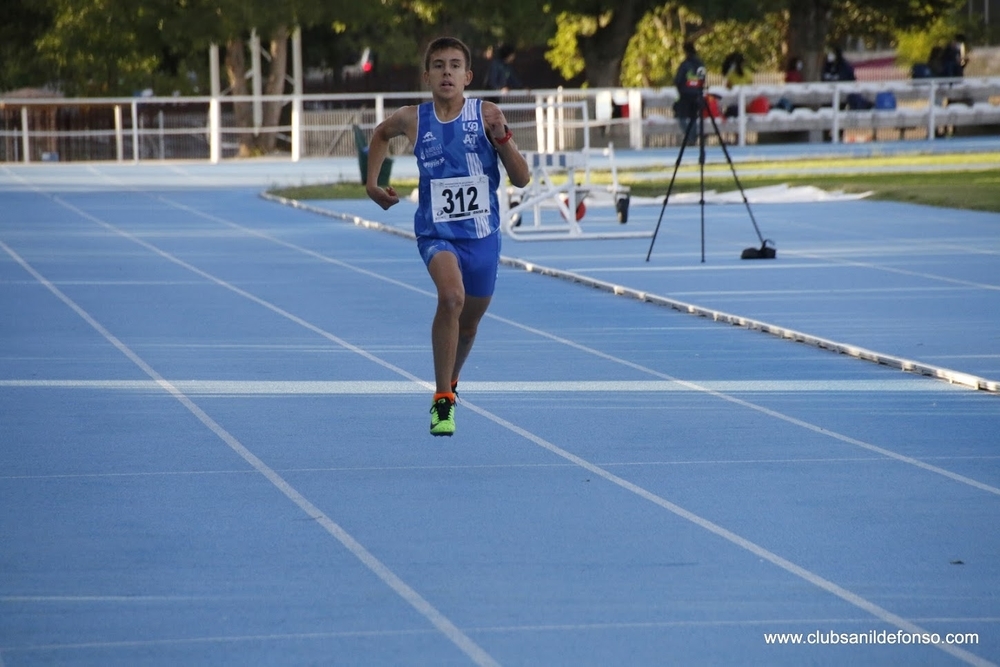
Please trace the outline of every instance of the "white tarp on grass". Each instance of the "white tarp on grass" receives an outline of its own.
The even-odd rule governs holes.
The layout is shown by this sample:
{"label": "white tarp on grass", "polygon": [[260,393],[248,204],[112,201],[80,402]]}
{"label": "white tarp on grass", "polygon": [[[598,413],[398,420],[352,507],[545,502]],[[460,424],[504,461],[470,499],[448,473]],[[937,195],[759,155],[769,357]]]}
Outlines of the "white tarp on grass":
{"label": "white tarp on grass", "polygon": [[[798,186],[792,187],[786,184],[753,188],[747,188],[743,190],[749,203],[801,203],[857,200],[870,196],[873,192],[855,193],[845,193],[841,191],[827,191],[811,186]],[[713,204],[740,204],[744,201],[739,189],[722,192],[714,190],[705,190],[705,202]],[[592,191],[585,200],[588,207],[593,206],[613,206],[613,199],[610,193],[599,191]],[[686,193],[671,193],[670,204],[698,204],[700,200],[700,192],[688,192]],[[662,205],[664,196],[650,197],[642,197],[632,196],[630,205]]]}

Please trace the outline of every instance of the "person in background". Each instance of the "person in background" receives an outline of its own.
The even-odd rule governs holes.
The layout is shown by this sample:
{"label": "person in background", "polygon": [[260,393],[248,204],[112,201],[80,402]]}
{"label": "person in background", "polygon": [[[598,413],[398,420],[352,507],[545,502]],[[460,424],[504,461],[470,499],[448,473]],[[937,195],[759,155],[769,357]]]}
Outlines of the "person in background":
{"label": "person in background", "polygon": [[[744,57],[742,53],[738,52],[732,52],[724,59],[721,70],[725,81],[725,86],[729,89],[739,86],[752,84],[752,76],[749,71],[744,68]],[[732,118],[738,115],[738,104],[730,104],[725,108],[724,115],[728,118]],[[713,102],[710,95],[706,100],[710,107]]]}
{"label": "person in background", "polygon": [[435,436],[451,436],[455,431],[456,388],[461,370],[473,344],[478,326],[491,301],[497,278],[500,254],[500,215],[498,197],[501,163],[513,185],[524,188],[531,178],[529,167],[517,147],[502,111],[493,103],[465,97],[465,90],[473,78],[469,48],[458,39],[443,36],[430,43],[425,54],[423,78],[433,98],[421,104],[401,107],[376,127],[370,144],[366,192],[385,211],[401,201],[392,186],[384,188],[376,183],[391,139],[405,135],[414,149],[419,173],[418,204],[413,220],[417,246],[437,291],[437,307],[431,329],[433,361],[436,388],[431,407],[430,433]]}
{"label": "person in background", "polygon": [[722,67],[722,72],[725,79],[725,84],[727,88],[732,88],[739,85],[747,85],[752,83],[752,76],[744,67],[745,62],[743,54],[739,52],[732,52],[724,59]]}
{"label": "person in background", "polygon": [[524,87],[513,68],[513,62],[516,57],[516,50],[510,44],[503,44],[493,51],[492,57],[484,84],[485,89],[494,90],[506,93],[513,89],[520,89]]}
{"label": "person in background", "polygon": [[960,77],[964,76],[964,70],[968,62],[965,36],[961,34],[957,34],[943,49],[941,54],[942,66],[942,71],[941,76],[948,77]]}
{"label": "person in background", "polygon": [[942,60],[943,48],[939,44],[931,48],[928,58],[927,65],[928,71],[927,73],[929,77],[938,77],[943,76],[944,65]]}
{"label": "person in background", "polygon": [[679,66],[675,74],[674,83],[680,97],[674,105],[674,112],[679,121],[681,131],[687,136],[688,128],[698,117],[701,108],[706,72],[704,64],[698,55],[696,48],[692,42],[686,42],[683,46],[685,57]]}
{"label": "person in background", "polygon": [[784,79],[785,83],[800,83],[804,82],[803,68],[804,66],[803,60],[798,56],[794,56],[790,58],[786,67]]}
{"label": "person in background", "polygon": [[833,47],[827,51],[826,58],[821,74],[822,81],[852,81],[856,80],[854,68],[845,58],[840,47]]}

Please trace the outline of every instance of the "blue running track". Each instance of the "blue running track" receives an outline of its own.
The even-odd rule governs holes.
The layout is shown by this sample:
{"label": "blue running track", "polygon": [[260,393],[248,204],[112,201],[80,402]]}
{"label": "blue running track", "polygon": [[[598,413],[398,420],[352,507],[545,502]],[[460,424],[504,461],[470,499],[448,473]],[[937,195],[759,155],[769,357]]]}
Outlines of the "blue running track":
{"label": "blue running track", "polygon": [[[742,261],[738,253],[757,240],[743,205],[706,205],[706,261],[700,262],[700,206],[669,204],[649,263],[649,239],[522,242],[505,239],[497,293],[461,380],[455,438],[428,436],[432,372],[428,337],[436,295],[407,231],[413,206],[405,201],[387,213],[366,201],[315,201],[307,211],[260,197],[269,184],[319,181],[357,167],[343,161],[298,165],[7,165],[0,172],[0,665],[832,665],[993,665],[1000,654],[1000,216],[866,200],[753,206],[761,230],[779,247],[777,260]],[[661,207],[634,206],[628,228],[651,231]],[[596,228],[620,227],[596,207],[583,222]]]}

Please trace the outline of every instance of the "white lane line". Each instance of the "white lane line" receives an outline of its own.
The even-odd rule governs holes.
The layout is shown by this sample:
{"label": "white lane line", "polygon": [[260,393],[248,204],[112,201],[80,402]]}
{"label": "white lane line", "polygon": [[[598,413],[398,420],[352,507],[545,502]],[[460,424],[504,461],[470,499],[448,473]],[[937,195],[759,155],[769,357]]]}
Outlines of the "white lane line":
{"label": "white lane line", "polygon": [[822,427],[774,410],[705,386],[686,381],[583,345],[562,337],[503,318],[496,317],[507,324],[602,358],[646,373],[708,394],[725,401],[750,409],[811,431],[882,455],[945,477],[969,486],[1000,496],[1000,489],[928,463]]}
{"label": "white lane line", "polygon": [[[736,265],[660,266],[655,265],[647,266],[588,266],[570,267],[565,270],[571,272],[602,273],[612,272],[617,273],[682,273],[727,272],[754,270],[760,265],[743,263]],[[793,264],[789,263],[782,263],[767,267],[772,270],[799,269],[820,269],[829,270],[829,266],[812,263]]]}
{"label": "white lane line", "polygon": [[[918,634],[928,634],[927,630],[808,570],[744,538],[586,460],[506,420],[463,399],[464,407],[564,459],[736,545],[823,590],[906,632]],[[345,341],[259,297],[220,279],[146,242],[67,203],[63,203],[67,208],[183,267],[335,342],[382,366],[430,389],[430,384],[358,347]],[[727,395],[697,386],[619,359],[618,362],[684,385],[700,389],[714,396],[754,409],[795,424],[892,457],[971,485],[1000,494],[1000,490],[908,457],[834,433],[808,423]],[[941,650],[969,664],[979,667],[993,666],[991,662],[960,648],[949,645],[935,645]],[[570,346],[609,359],[616,358],[567,340],[544,333],[545,337],[563,341]],[[398,284],[405,284],[338,261],[337,263],[369,275]],[[482,650],[452,625],[452,631],[469,642],[474,649]],[[497,318],[526,330],[535,330],[502,318]],[[197,409],[187,398],[168,385],[187,402]],[[231,227],[241,228],[234,223],[227,223]],[[276,472],[266,469],[279,480]]]}
{"label": "white lane line", "polygon": [[[891,460],[881,456],[873,455],[866,457],[816,457],[808,458],[663,460],[635,461],[599,461],[594,464],[606,468],[633,468],[679,466],[720,466],[787,465],[810,465],[820,463],[886,463]],[[276,469],[280,473],[397,472],[412,472],[438,470],[498,470],[564,468],[576,467],[572,462],[550,462],[546,463],[507,463],[451,465],[359,466],[341,466],[286,468]],[[239,475],[253,474],[253,470],[218,469],[214,470],[190,470],[136,471],[31,475],[0,475],[0,480],[27,480],[160,477],[172,476]],[[994,461],[1000,458],[999,454],[980,456],[939,456],[930,458],[952,461]]]}
{"label": "white lane line", "polygon": [[294,641],[362,637],[364,638],[414,636],[425,635],[434,631],[425,629],[414,629],[410,630],[386,630],[301,633],[245,635],[227,635],[183,638],[124,641],[84,642],[57,644],[40,644],[3,647],[3,651],[7,653],[70,650],[95,649],[146,648],[169,646],[208,644],[232,644],[246,642],[285,641]]}
{"label": "white lane line", "polygon": [[877,296],[903,294],[914,294],[922,296],[932,293],[952,293],[968,291],[966,287],[934,287],[890,288],[847,288],[841,289],[831,288],[789,289],[729,290],[709,290],[673,291],[674,296],[680,297],[697,296],[758,297],[769,297],[773,301],[783,297],[792,296],[796,297],[818,295],[830,296],[835,295],[842,295],[846,297],[855,297],[859,295],[873,295]]}
{"label": "white lane line", "polygon": [[[842,617],[838,618],[814,618],[740,619],[699,621],[675,620],[640,622],[481,626],[466,628],[470,634],[503,634],[569,632],[585,632],[628,629],[721,628],[756,627],[773,628],[804,625],[810,628],[823,628],[823,632],[829,631],[830,627],[844,624],[855,625],[870,623],[871,618]],[[88,642],[60,644],[36,644],[5,647],[6,652],[23,652],[104,648],[129,648],[211,643],[230,643],[274,641],[294,641],[362,637],[397,637],[426,635],[433,631],[425,629],[398,629],[394,630],[364,630],[250,635],[226,635],[199,637],[126,641]],[[990,617],[937,617],[915,620],[949,623],[1000,623],[1000,618]]]}
{"label": "white lane line", "polygon": [[[64,286],[153,286],[203,285],[202,281],[152,280],[129,280],[125,281],[103,280],[71,280],[69,281],[53,281],[53,284]],[[15,285],[33,285],[38,284],[33,281],[25,280],[0,280],[0,284]]]}
{"label": "white lane line", "polygon": [[[984,378],[938,366],[882,353],[857,346],[827,339],[773,324],[688,303],[672,298],[600,280],[576,271],[559,269],[541,265],[536,262],[501,256],[501,264],[534,273],[554,277],[604,290],[617,295],[672,308],[678,311],[778,336],[782,338],[847,355],[859,359],[893,367],[909,372],[936,378],[978,390],[1000,393],[1000,381]],[[264,199],[363,227],[413,239],[413,232],[353,215],[345,214],[262,192]],[[254,230],[244,228],[247,233],[263,238],[267,238],[278,244],[316,256],[314,251],[296,246]],[[161,197],[164,202],[232,227],[242,228],[235,223],[203,213]],[[980,286],[979,282],[966,284]]]}
{"label": "white lane line", "polygon": [[81,603],[104,602],[116,603],[121,602],[137,603],[156,602],[186,602],[198,600],[214,600],[229,599],[219,596],[161,596],[139,595],[121,595],[53,596],[43,596],[5,595],[0,597],[0,603]]}
{"label": "white lane line", "polygon": [[791,251],[787,253],[797,257],[801,257],[825,261],[836,265],[865,268],[912,277],[916,277],[984,290],[996,291],[1000,290],[1000,285],[949,277],[937,274],[882,265],[873,263],[847,259],[842,257],[833,257],[798,251]]}
{"label": "white lane line", "polygon": [[[636,622],[522,625],[468,628],[469,633],[504,633],[605,630],[630,629],[644,629],[698,627],[752,627],[761,626],[767,628],[786,627],[792,625],[808,625],[811,629],[822,628],[821,632],[829,632],[829,625],[871,623],[871,617],[848,617],[812,619],[808,618],[786,619],[743,619],[692,621],[687,620]],[[915,618],[914,622],[987,623],[999,623],[1000,617],[946,618],[939,618],[927,619]]]}
{"label": "white lane line", "polygon": [[[435,627],[478,665],[488,666],[499,665],[496,661],[415,590],[407,584],[344,529],[326,515],[207,414],[185,394],[165,379],[153,368],[89,314],[30,265],[1,240],[0,247],[16,262],[152,379],[186,408],[206,427],[214,433],[238,455],[337,540],[372,572]],[[120,233],[120,231],[80,210],[60,202],[84,217]],[[191,267],[199,275],[208,275]],[[153,248],[141,241],[144,247]],[[166,256],[161,250],[154,251]]]}
{"label": "white lane line", "polygon": [[610,292],[617,295],[672,308],[678,311],[778,336],[784,339],[802,343],[910,372],[945,380],[951,383],[989,392],[1000,393],[1000,381],[993,380],[938,366],[882,353],[850,344],[823,338],[785,327],[685,302],[672,298],[597,279],[587,275],[539,265],[529,261],[507,258],[504,263],[533,273],[555,277]]}
{"label": "white lane line", "polygon": [[[808,570],[733,532],[600,467],[500,417],[465,401],[462,406],[513,432],[564,459],[658,506],[763,559],[889,624],[911,634],[929,634],[927,630]],[[983,667],[994,664],[963,649],[949,645],[934,645],[939,649],[969,664]]]}
{"label": "white lane line", "polygon": [[[718,392],[773,393],[787,393],[820,392],[825,393],[888,392],[953,393],[963,391],[946,384],[917,379],[901,378],[889,380],[829,380],[692,381],[692,387],[670,380],[647,380],[627,381],[605,380],[583,381],[471,381],[462,383],[463,396],[475,393],[505,394],[546,393],[653,393],[702,392],[707,388]],[[238,396],[269,395],[374,395],[425,394],[427,388],[411,381],[381,381],[361,380],[339,381],[170,380],[171,384],[187,394]],[[147,392],[160,392],[160,386],[151,380],[0,379],[0,389],[7,388],[33,389],[38,388],[107,390]]]}
{"label": "white lane line", "polygon": [[[530,271],[576,281],[642,300],[669,306],[673,308],[750,328],[755,328],[860,358],[885,363],[898,361],[901,368],[946,378],[952,382],[993,391],[1000,391],[1000,384],[953,371],[917,364],[908,360],[886,357],[875,352],[822,339],[772,325],[699,307],[614,285],[584,276],[538,266],[530,262],[507,258],[505,263]],[[589,354],[721,399],[827,436],[848,444],[860,447],[990,493],[1000,496],[1000,489],[878,446],[838,433],[691,381],[685,381],[536,328],[528,326],[487,311],[486,317]],[[317,252],[227,220],[172,201],[164,197],[157,197],[160,201],[231,228],[244,230],[248,234],[300,252],[309,256],[436,299],[436,294],[345,262],[327,257]],[[265,199],[282,203],[368,228],[412,238],[413,233],[359,217],[336,213],[291,200],[266,194]],[[148,245],[144,241],[101,221],[104,226],[143,245]],[[170,257],[153,246],[148,246],[163,256]],[[309,324],[311,329],[322,335],[328,335]],[[181,259],[172,260],[185,266]],[[231,286],[234,291],[244,292]]]}

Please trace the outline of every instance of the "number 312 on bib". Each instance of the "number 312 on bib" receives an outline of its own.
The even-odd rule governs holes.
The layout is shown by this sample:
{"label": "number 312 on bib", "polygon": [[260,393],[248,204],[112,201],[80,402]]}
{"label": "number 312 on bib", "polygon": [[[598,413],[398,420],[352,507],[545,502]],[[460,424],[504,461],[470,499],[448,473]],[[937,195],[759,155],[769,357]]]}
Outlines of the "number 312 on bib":
{"label": "number 312 on bib", "polygon": [[435,223],[447,222],[490,214],[489,184],[487,175],[475,175],[475,176],[435,179],[431,181],[431,192],[433,219]]}

